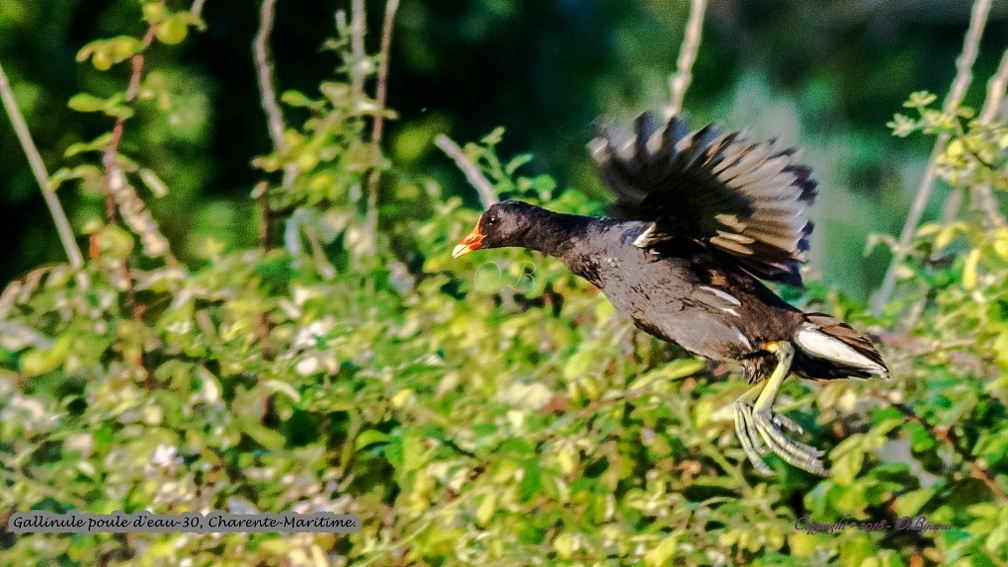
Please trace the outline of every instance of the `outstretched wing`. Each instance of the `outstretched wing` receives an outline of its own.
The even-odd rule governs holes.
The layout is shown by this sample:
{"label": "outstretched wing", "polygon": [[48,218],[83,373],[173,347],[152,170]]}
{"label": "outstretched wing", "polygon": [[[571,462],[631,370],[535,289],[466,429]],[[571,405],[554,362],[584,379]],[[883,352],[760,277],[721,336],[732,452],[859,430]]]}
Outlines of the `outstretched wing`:
{"label": "outstretched wing", "polygon": [[593,158],[599,164],[602,180],[618,197],[608,210],[616,219],[649,221],[653,223],[634,243],[640,247],[650,247],[676,237],[686,237],[705,242],[731,255],[756,276],[797,286],[802,286],[799,270],[813,228],[804,211],[817,195],[809,167],[797,163],[797,152],[792,148],[780,149],[774,140],[763,143],[750,143],[744,133],[719,133],[710,126],[690,133],[680,116],[660,125],[650,113],[644,113],[636,120],[633,134],[612,133],[606,126],[589,145]]}

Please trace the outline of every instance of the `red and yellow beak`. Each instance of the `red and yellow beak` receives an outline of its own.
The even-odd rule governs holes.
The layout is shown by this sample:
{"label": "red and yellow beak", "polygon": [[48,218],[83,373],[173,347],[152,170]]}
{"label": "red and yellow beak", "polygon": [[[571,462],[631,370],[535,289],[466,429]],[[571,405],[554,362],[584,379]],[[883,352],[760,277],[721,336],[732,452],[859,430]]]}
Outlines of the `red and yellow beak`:
{"label": "red and yellow beak", "polygon": [[477,223],[476,227],[454,248],[452,256],[453,258],[457,258],[463,255],[478,249],[482,246],[482,242],[484,237],[480,231],[479,223]]}

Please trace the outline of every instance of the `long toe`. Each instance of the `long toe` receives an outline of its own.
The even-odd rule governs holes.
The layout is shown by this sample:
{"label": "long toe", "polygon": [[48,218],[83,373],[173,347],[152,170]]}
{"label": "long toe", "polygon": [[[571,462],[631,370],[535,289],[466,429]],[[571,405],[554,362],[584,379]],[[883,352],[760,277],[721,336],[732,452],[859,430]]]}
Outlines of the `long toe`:
{"label": "long toe", "polygon": [[770,412],[753,412],[752,418],[757,431],[772,451],[790,464],[817,475],[823,476],[827,475],[825,467],[819,458],[823,455],[822,451],[800,442],[795,441],[787,437],[781,429],[775,422]]}
{"label": "long toe", "polygon": [[752,420],[752,413],[751,406],[740,401],[733,404],[733,416],[737,436],[746,455],[759,473],[768,476],[772,475],[773,471],[762,459],[760,455],[766,451],[755,426]]}
{"label": "long toe", "polygon": [[773,423],[783,429],[785,429],[798,434],[804,433],[803,428],[799,425],[785,416],[777,413],[772,413],[772,419]]}

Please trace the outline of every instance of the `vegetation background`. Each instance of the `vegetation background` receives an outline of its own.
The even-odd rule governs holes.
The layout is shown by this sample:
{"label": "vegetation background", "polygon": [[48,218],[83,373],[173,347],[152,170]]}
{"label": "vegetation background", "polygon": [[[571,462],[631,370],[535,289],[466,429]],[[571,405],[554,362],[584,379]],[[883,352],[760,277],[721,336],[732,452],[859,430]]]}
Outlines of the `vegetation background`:
{"label": "vegetation background", "polygon": [[[9,253],[0,258],[0,515],[21,511],[328,511],[359,514],[364,528],[355,534],[202,534],[0,535],[4,564],[525,564],[1008,565],[1008,230],[1004,222],[1008,9],[1003,3],[915,0],[906,2],[470,0],[204,2],[7,0],[0,4],[0,91],[13,121],[0,124],[0,175]],[[626,123],[642,110],[668,107],[670,75],[689,84],[682,106],[695,127],[713,121],[802,147],[820,185],[808,291],[781,290],[803,308],[831,311],[876,334],[894,375],[892,382],[791,383],[782,402],[831,458],[831,477],[819,480],[775,460],[776,478],[755,476],[735,440],[727,407],[745,387],[734,368],[708,365],[636,331],[595,291],[550,259],[510,249],[449,260],[452,245],[474,224],[481,206],[501,194],[544,202],[554,209],[598,215],[606,198],[584,148],[600,115]],[[810,533],[795,526],[806,515],[817,523],[887,521],[888,529]],[[919,518],[948,529],[895,529],[901,518]],[[18,107],[38,152],[16,127]]]}

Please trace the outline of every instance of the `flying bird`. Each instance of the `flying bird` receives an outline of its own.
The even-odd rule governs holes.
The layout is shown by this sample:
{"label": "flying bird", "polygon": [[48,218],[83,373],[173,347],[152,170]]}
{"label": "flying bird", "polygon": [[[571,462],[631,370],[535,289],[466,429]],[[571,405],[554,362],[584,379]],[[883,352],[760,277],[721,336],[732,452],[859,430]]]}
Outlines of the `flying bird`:
{"label": "flying bird", "polygon": [[635,121],[632,132],[614,132],[606,125],[588,146],[605,185],[616,195],[606,218],[557,213],[514,199],[491,205],[481,216],[475,228],[454,249],[453,258],[483,248],[521,247],[559,258],[573,272],[600,288],[609,300],[641,330],[710,360],[738,362],[752,387],[732,405],[735,430],[743,450],[759,473],[773,474],[760,455],[767,453],[764,445],[792,465],[823,477],[827,474],[818,449],[790,438],[786,432],[802,434],[802,427],[772,409],[776,396],[790,372],[808,379],[888,377],[888,368],[868,337],[828,314],[802,311],[788,304],[765,285],[762,280],[802,287],[800,270],[813,226],[805,212],[817,195],[810,168],[799,163],[795,149],[779,147],[775,140],[753,144],[744,133],[719,133],[712,125],[692,132],[677,115],[662,123],[646,112]]}

